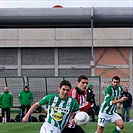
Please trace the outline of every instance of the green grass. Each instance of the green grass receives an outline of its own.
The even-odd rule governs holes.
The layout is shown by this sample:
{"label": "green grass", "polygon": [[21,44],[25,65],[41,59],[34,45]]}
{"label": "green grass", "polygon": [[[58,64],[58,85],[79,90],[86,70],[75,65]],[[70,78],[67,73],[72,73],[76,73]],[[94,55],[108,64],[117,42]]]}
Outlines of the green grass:
{"label": "green grass", "polygon": [[[95,132],[97,128],[97,123],[88,123],[87,125],[83,126],[83,130],[84,129],[86,133],[95,133]],[[128,122],[130,123],[125,123],[125,128],[120,132],[123,133],[132,133],[133,131],[133,122]],[[115,127],[114,123],[108,123],[105,127],[105,128],[103,133],[111,133],[112,129]]]}
{"label": "green grass", "polygon": [[[131,107],[130,112],[130,118],[133,119],[133,107]],[[121,109],[118,109],[118,113],[121,113]]]}
{"label": "green grass", "polygon": [[0,133],[39,133],[40,128],[42,124],[42,123],[39,122],[35,123],[21,123],[18,122],[14,123],[0,123]]}
{"label": "green grass", "polygon": [[[25,124],[20,122],[11,122],[13,123],[9,122],[11,123],[0,123],[0,133],[39,133],[41,125],[44,123],[41,122],[30,122]],[[92,122],[88,123],[87,125],[83,126],[83,130],[84,129],[86,133],[95,133],[95,132],[97,128],[97,124],[95,121],[94,123]],[[128,122],[130,123],[125,123],[125,128],[120,132],[123,133],[132,133],[133,131],[133,122]],[[112,123],[108,123],[105,127],[104,132],[102,133],[111,133],[111,130],[116,126]],[[18,113],[11,113],[11,118],[14,119],[17,114]],[[44,113],[33,113],[32,115],[37,117],[38,119],[38,115],[43,114]],[[131,119],[133,119],[133,107],[131,110]],[[117,111],[121,113],[121,110]]]}
{"label": "green grass", "polygon": [[[42,122],[37,122],[21,123],[17,122],[15,123],[0,123],[0,133],[39,133],[40,128],[42,124]],[[84,129],[86,133],[93,133],[95,132],[97,127],[97,123],[93,123],[91,122],[87,124],[88,125],[83,126],[83,130]],[[133,122],[128,122],[130,123],[125,123],[125,128],[120,132],[123,133],[132,133],[133,131]],[[105,129],[103,133],[111,133],[111,131],[114,127],[114,124],[112,123],[108,123],[105,128]]]}

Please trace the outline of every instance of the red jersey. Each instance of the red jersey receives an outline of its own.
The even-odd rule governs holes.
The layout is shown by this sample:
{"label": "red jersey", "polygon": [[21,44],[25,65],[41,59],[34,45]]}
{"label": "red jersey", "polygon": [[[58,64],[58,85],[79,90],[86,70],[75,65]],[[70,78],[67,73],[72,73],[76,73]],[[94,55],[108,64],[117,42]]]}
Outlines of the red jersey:
{"label": "red jersey", "polygon": [[[91,104],[91,103],[86,101],[86,91],[82,92],[78,92],[77,89],[79,88],[76,87],[72,89],[71,88],[69,95],[71,97],[77,100],[77,101],[79,105],[80,111],[84,111],[85,113],[89,108],[90,110]],[[71,120],[74,116],[74,114],[72,114],[70,118],[70,120],[68,124],[66,125],[70,128],[74,128],[75,126],[71,124]]]}
{"label": "red jersey", "polygon": [[86,91],[85,91],[81,94],[79,94],[77,90],[75,89],[77,88],[74,88],[70,90],[69,96],[77,100],[77,101],[79,105],[80,111],[88,111],[86,110],[90,109],[91,105],[91,103],[86,101]]}

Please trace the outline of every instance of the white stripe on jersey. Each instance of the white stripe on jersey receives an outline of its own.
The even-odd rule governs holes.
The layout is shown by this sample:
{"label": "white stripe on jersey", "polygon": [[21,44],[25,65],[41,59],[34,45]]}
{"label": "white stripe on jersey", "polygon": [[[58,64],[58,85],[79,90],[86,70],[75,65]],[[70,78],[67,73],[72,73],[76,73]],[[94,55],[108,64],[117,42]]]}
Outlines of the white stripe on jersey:
{"label": "white stripe on jersey", "polygon": [[[55,107],[58,100],[58,97],[54,97],[54,100],[51,106],[54,107]],[[56,122],[52,119],[51,124],[54,125],[55,123]],[[54,114],[54,110],[52,110],[51,114],[50,114],[52,118],[52,113],[53,114]]]}
{"label": "white stripe on jersey", "polygon": [[[72,99],[70,98],[69,97],[66,105],[66,109],[69,110],[70,108],[70,106]],[[61,127],[63,127],[63,123],[64,125],[65,121],[68,121],[69,117],[66,119],[61,120],[63,121],[62,122]],[[64,114],[65,118],[67,118],[65,117],[69,114],[66,113]]]}

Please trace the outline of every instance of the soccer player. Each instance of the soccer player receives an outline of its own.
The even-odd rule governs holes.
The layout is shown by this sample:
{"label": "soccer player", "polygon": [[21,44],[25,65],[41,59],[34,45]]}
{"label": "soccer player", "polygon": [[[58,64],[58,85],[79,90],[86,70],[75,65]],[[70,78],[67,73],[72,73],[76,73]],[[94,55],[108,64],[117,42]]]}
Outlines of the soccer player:
{"label": "soccer player", "polygon": [[98,120],[98,124],[97,131],[94,133],[102,133],[106,124],[111,121],[111,122],[115,123],[116,126],[111,133],[119,133],[124,127],[124,123],[121,117],[116,113],[117,109],[117,106],[119,109],[121,105],[119,104],[126,100],[128,99],[128,98],[124,96],[122,98],[121,95],[123,90],[121,86],[120,85],[120,78],[118,76],[114,76],[112,79],[112,84],[111,84],[105,89],[104,96],[105,94],[104,100],[101,105],[101,107],[99,113]]}
{"label": "soccer player", "polygon": [[[29,110],[22,120],[22,122],[28,122],[29,117],[34,110],[40,106],[44,105],[48,105],[47,114],[47,116],[44,123],[43,124],[40,130],[40,133],[61,133],[61,131],[65,126],[68,121],[69,117],[71,112],[75,112],[75,115],[78,111],[79,113],[79,106],[76,100],[68,96],[69,92],[70,92],[71,86],[70,82],[68,81],[63,80],[60,84],[60,87],[58,88],[59,94],[55,94],[47,95],[42,99],[38,102],[34,103]],[[72,120],[73,124],[75,124],[74,119]]]}
{"label": "soccer player", "polygon": [[[80,75],[77,80],[77,86],[70,91],[69,96],[70,96],[75,99],[76,99],[79,105],[80,111],[84,111],[85,113],[89,108],[90,110],[90,106],[91,106],[90,102],[87,102],[86,99],[86,89],[88,85],[88,78],[84,75]],[[69,124],[68,122],[67,125],[62,132],[63,133],[85,133],[83,129],[78,125],[73,125],[73,123],[71,121],[72,118],[74,117],[73,114],[72,114],[69,120]]]}

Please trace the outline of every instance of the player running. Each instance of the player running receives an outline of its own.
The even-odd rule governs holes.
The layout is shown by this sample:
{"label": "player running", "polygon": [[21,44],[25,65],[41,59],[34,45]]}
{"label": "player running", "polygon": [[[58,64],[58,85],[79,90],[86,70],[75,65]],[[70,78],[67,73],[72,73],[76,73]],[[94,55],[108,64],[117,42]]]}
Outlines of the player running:
{"label": "player running", "polygon": [[111,121],[112,122],[114,122],[116,126],[113,130],[112,133],[119,133],[124,127],[124,123],[122,119],[117,113],[117,107],[120,108],[120,103],[121,103],[126,100],[128,99],[128,98],[124,96],[125,97],[120,98],[123,90],[121,86],[120,85],[120,78],[118,76],[114,76],[112,79],[112,84],[108,86],[105,90],[104,95],[105,95],[104,100],[101,105],[100,112],[99,110],[98,123],[98,127],[96,132],[94,133],[102,133],[106,124]]}

